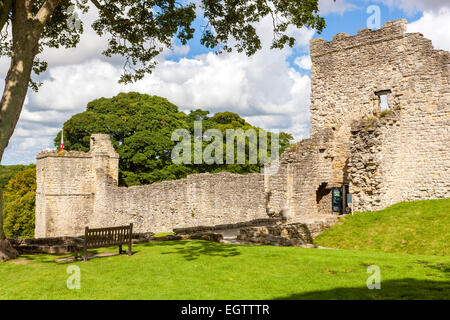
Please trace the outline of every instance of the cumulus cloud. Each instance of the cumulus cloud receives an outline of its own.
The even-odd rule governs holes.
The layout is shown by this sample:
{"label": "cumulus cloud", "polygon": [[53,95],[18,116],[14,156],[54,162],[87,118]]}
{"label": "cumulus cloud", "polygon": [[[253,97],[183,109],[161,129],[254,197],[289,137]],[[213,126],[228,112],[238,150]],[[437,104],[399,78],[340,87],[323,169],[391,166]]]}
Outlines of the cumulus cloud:
{"label": "cumulus cloud", "polygon": [[346,0],[319,0],[319,8],[320,14],[324,15],[333,14],[338,14],[342,15],[344,12],[353,10],[358,9],[358,6],[353,3],[349,2]]}
{"label": "cumulus cloud", "polygon": [[311,59],[309,55],[303,55],[305,56],[297,57],[294,61],[294,62],[298,67],[302,69],[309,70],[311,69],[312,63]]}
{"label": "cumulus cloud", "polygon": [[437,12],[443,8],[449,8],[450,4],[448,0],[374,0],[384,4],[390,7],[393,7],[401,9],[407,13],[412,14],[419,11],[433,11]]}
{"label": "cumulus cloud", "polygon": [[[190,51],[189,46],[177,47],[170,52],[165,51],[159,58],[159,63],[153,73],[140,81],[129,85],[122,85],[117,82],[122,72],[121,65],[100,57],[102,41],[89,47],[70,50],[70,59],[65,59],[58,54],[66,56],[67,49],[52,53],[44,53],[44,57],[49,60],[49,69],[43,77],[43,85],[37,94],[30,91],[15,133],[5,154],[3,163],[32,162],[39,151],[53,146],[53,139],[64,121],[68,120],[72,115],[85,110],[87,102],[100,97],[111,97],[121,92],[136,91],[165,97],[185,111],[197,108],[207,109],[213,113],[226,110],[236,112],[252,123],[270,130],[278,129],[292,133],[298,138],[307,136],[309,131],[309,102],[310,78],[291,67],[288,60],[295,50],[290,48],[269,50],[273,35],[271,19],[267,18],[256,26],[261,37],[263,49],[251,57],[236,52],[217,55],[212,52],[174,61],[166,59],[172,55],[185,55]],[[304,28],[300,30],[291,28],[287,30],[297,41],[295,51],[305,52],[310,41],[315,31]],[[304,56],[298,62],[307,69],[308,65],[308,57]]]}
{"label": "cumulus cloud", "polygon": [[419,32],[432,41],[435,48],[450,51],[450,8],[441,8],[438,12],[430,11],[424,12],[422,17],[418,20],[408,24],[408,32]]}

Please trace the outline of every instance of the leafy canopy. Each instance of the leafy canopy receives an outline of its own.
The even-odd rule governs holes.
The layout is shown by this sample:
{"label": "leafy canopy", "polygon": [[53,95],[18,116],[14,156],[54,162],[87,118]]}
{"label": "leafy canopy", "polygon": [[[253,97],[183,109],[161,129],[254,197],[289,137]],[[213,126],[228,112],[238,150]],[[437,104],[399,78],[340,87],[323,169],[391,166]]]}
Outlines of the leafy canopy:
{"label": "leafy canopy", "polygon": [[35,202],[36,180],[36,170],[33,164],[26,169],[19,172],[8,182],[3,193],[4,197],[4,230],[7,238],[30,238],[34,237],[35,221]]}
{"label": "leafy canopy", "polygon": [[[38,53],[42,53],[45,47],[76,47],[83,32],[83,25],[77,13],[85,14],[94,7],[98,10],[98,17],[91,25],[99,36],[108,38],[108,45],[102,53],[108,57],[119,55],[124,57],[126,61],[120,81],[126,83],[140,79],[156,65],[155,57],[166,47],[171,48],[176,38],[183,45],[193,38],[195,32],[194,21],[201,17],[201,44],[218,52],[229,52],[234,49],[250,56],[261,48],[261,41],[254,26],[265,17],[271,17],[273,24],[273,35],[272,48],[281,48],[294,45],[295,39],[286,32],[289,26],[300,28],[304,26],[316,29],[320,33],[325,26],[325,22],[318,12],[318,0],[143,0],[139,1],[131,0],[32,0],[32,15],[37,16],[40,9],[46,6],[54,8],[49,20],[45,25],[40,37]],[[13,0],[4,0],[0,6],[0,24],[1,36],[0,55],[11,56],[12,44],[8,26],[14,11]],[[33,71],[38,74],[46,70],[47,62],[35,58]],[[37,90],[39,84],[31,82],[33,88]]]}
{"label": "leafy canopy", "polygon": [[[237,114],[229,112],[218,113],[211,117],[208,111],[198,109],[187,114],[179,111],[178,107],[164,98],[133,92],[120,94],[112,98],[100,98],[88,103],[86,111],[75,115],[64,123],[64,145],[66,150],[90,151],[90,135],[94,133],[104,133],[109,134],[113,145],[120,156],[119,169],[119,184],[127,186],[145,184],[166,180],[182,178],[193,173],[226,171],[243,174],[254,172],[259,172],[263,164],[259,156],[256,164],[250,164],[248,152],[250,141],[246,138],[246,158],[244,164],[226,164],[226,129],[239,129],[245,130],[253,129],[258,133],[262,130],[249,124]],[[172,140],[172,133],[178,129],[185,129],[191,133],[191,149],[194,150],[194,122],[202,119],[202,130],[216,129],[223,133],[222,149],[224,157],[223,164],[193,164],[175,164],[172,160],[172,151],[177,142]],[[285,133],[279,133],[280,153],[288,146],[292,136]],[[60,145],[61,131],[54,140],[56,148]],[[267,149],[270,157],[271,141],[271,133],[268,133],[268,142]],[[202,147],[203,151],[210,142],[203,140]]]}
{"label": "leafy canopy", "polygon": [[34,167],[34,165],[24,166],[26,165],[11,165],[7,166],[3,165],[0,165],[0,189],[3,190],[11,179],[19,172],[24,170],[30,168]]}

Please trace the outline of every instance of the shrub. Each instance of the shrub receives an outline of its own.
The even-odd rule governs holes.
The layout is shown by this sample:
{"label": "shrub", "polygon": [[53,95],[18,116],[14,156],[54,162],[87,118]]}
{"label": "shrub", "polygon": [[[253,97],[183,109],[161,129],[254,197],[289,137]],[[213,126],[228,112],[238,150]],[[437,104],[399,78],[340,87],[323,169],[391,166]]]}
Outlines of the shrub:
{"label": "shrub", "polygon": [[30,238],[34,236],[35,220],[35,202],[36,180],[36,172],[35,168],[29,168],[18,173],[9,181],[4,190],[4,230],[7,238]]}

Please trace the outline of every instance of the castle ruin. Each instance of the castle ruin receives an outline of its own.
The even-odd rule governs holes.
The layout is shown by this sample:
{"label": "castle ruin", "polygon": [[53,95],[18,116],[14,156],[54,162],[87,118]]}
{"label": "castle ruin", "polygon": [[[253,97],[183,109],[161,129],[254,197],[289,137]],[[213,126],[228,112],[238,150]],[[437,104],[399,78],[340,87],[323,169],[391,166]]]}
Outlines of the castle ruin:
{"label": "castle ruin", "polygon": [[239,175],[228,173],[191,175],[183,179],[127,188],[118,186],[118,156],[106,135],[92,135],[90,152],[68,152],[62,156],[56,151],[41,152],[37,157],[36,223],[35,237],[44,237],[82,234],[85,226],[98,227],[121,225],[133,222],[138,232],[167,232],[175,228],[247,221],[254,219],[281,216],[296,221],[307,218],[348,213],[350,196],[354,211],[378,210],[399,202],[450,197],[450,93],[449,78],[450,52],[434,49],[431,42],[419,33],[406,33],[406,19],[387,22],[380,30],[363,29],[353,36],[339,32],[330,43],[319,38],[311,40],[310,47],[312,63],[311,76],[311,136],[291,146],[276,161],[277,171],[273,173],[274,164],[267,166],[264,174]]}

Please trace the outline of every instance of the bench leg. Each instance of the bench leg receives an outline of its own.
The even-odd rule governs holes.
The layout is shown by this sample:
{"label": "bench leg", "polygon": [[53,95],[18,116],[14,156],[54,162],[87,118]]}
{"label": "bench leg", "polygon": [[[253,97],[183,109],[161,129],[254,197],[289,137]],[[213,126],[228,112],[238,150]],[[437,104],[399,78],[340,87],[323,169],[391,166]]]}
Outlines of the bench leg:
{"label": "bench leg", "polygon": [[76,262],[78,258],[78,248],[75,248],[75,252],[74,259]]}
{"label": "bench leg", "polygon": [[131,256],[132,254],[132,246],[130,243],[128,246],[128,256]]}
{"label": "bench leg", "polygon": [[122,245],[119,245],[119,255],[122,254]]}
{"label": "bench leg", "polygon": [[84,247],[84,261],[85,263],[88,259],[87,258],[87,249],[88,248]]}

